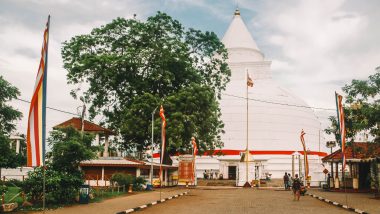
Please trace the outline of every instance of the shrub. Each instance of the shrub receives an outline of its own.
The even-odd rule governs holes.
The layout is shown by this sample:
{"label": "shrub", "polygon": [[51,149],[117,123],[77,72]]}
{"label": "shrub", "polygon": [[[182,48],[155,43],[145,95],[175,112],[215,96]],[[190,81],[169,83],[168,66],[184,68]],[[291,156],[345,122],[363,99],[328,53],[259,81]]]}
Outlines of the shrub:
{"label": "shrub", "polygon": [[2,194],[7,192],[8,191],[8,187],[4,185],[0,184],[0,195],[2,195]]}
{"label": "shrub", "polygon": [[146,184],[146,180],[142,177],[136,177],[135,179],[134,177],[133,186],[133,190],[138,191],[140,191],[144,189],[143,186],[144,185]]}
{"label": "shrub", "polygon": [[[74,202],[76,196],[81,185],[83,184],[82,175],[81,173],[69,173],[60,171],[56,171],[47,167],[45,174],[46,174],[46,202],[53,204],[65,204],[69,203]],[[28,198],[33,202],[41,202],[43,194],[43,172],[42,167],[38,167],[33,171],[28,173],[29,177],[24,181],[23,191],[27,193]]]}
{"label": "shrub", "polygon": [[119,186],[124,186],[124,185],[128,188],[130,184],[133,184],[134,180],[132,175],[127,174],[123,173],[114,173],[111,178],[111,182],[115,183]]}

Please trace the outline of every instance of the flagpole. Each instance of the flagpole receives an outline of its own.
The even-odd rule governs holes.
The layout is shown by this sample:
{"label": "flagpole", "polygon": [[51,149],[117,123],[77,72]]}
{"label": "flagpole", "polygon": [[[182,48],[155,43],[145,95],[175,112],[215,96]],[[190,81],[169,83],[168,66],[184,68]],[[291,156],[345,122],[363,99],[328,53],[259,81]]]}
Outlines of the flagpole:
{"label": "flagpole", "polygon": [[151,126],[152,130],[151,143],[151,170],[150,168],[151,173],[151,177],[150,181],[153,188],[153,176],[154,172],[153,167],[153,158],[154,142],[154,116],[155,112],[158,107],[157,107],[153,110],[152,115],[152,122]]}
{"label": "flagpole", "polygon": [[42,153],[43,161],[43,209],[43,213],[45,213],[46,199],[46,180],[45,157],[46,137],[46,110],[47,90],[47,78],[48,58],[48,47],[49,43],[50,23],[50,15],[48,15],[47,31],[46,52],[46,56],[44,76],[43,83],[44,81],[43,88],[43,106],[42,110],[43,114],[43,121],[42,119],[43,126],[42,133],[43,131],[42,139],[43,149],[42,147],[43,155]]}
{"label": "flagpole", "polygon": [[192,157],[193,155],[192,165],[193,173],[192,178],[192,182],[195,187],[195,182],[194,179],[195,181],[194,176],[195,172],[194,171],[195,170],[194,167],[194,163],[195,159],[194,154],[194,148],[192,143]]}
{"label": "flagpole", "polygon": [[249,108],[248,91],[248,86],[249,88],[248,81],[249,81],[248,78],[249,78],[248,74],[248,70],[246,70],[247,81],[246,90],[246,107],[247,111],[246,120],[246,131],[247,129],[246,136],[246,149],[245,153],[246,169],[246,184],[245,182],[244,187],[251,187],[251,186],[248,180],[248,172],[249,162],[248,164],[249,158],[249,149],[248,145],[249,139],[248,140],[249,136]]}

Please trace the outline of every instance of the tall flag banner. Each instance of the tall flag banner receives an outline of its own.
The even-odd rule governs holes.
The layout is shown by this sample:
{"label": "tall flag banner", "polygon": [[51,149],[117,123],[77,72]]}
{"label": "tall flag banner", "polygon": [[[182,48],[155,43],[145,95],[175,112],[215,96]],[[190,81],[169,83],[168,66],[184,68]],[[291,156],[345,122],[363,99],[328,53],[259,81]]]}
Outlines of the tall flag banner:
{"label": "tall flag banner", "polygon": [[198,151],[197,145],[194,137],[192,137],[192,141],[193,151],[193,157],[195,157],[197,155]]}
{"label": "tall flag banner", "polygon": [[49,15],[43,37],[43,41],[41,53],[41,57],[40,62],[30,106],[28,118],[27,139],[27,166],[30,167],[43,166],[44,164],[45,153],[46,131],[46,98],[47,74],[48,52],[49,31],[50,21],[50,17]]}
{"label": "tall flag banner", "polygon": [[192,156],[193,155],[192,167],[193,171],[192,176],[192,182],[195,186],[195,178],[196,174],[195,167],[195,159],[198,152],[197,143],[196,145],[195,137],[192,137],[192,142],[193,152]]}
{"label": "tall flag banner", "polygon": [[342,156],[342,172],[344,172],[346,165],[346,157],[345,153],[346,141],[346,132],[344,116],[344,111],[342,102],[343,98],[343,97],[335,92],[336,103],[337,107],[337,115],[339,127],[340,136]]}
{"label": "tall flag banner", "polygon": [[166,133],[166,129],[165,131],[166,125],[166,118],[165,118],[163,106],[161,104],[160,108],[160,112],[159,114],[162,120],[161,135],[161,145],[160,162],[160,177],[161,179],[162,168],[162,164],[164,160],[164,158],[166,147],[166,138],[165,140]]}
{"label": "tall flag banner", "polygon": [[304,130],[301,131],[300,139],[303,146],[304,155],[305,165],[305,178],[308,178],[309,172],[308,156],[307,155],[306,145],[305,143],[304,136],[306,133],[305,134]]}
{"label": "tall flag banner", "polygon": [[247,86],[249,87],[253,87],[254,84],[253,81],[250,76],[248,72],[247,73]]}

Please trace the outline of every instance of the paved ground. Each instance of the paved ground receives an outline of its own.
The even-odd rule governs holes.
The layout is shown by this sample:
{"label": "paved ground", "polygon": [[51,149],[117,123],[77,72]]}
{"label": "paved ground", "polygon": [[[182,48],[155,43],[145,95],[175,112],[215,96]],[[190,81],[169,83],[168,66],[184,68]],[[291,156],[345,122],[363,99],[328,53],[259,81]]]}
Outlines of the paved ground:
{"label": "paved ground", "polygon": [[139,211],[142,214],[154,214],[158,213],[173,214],[202,214],[211,214],[216,213],[220,214],[229,213],[235,213],[239,214],[248,213],[276,213],[287,214],[306,213],[311,214],[315,213],[322,214],[336,214],[351,213],[343,209],[324,203],[309,196],[303,196],[300,201],[293,201],[293,197],[290,191],[276,190],[264,190],[242,189],[209,189],[191,189],[189,195],[176,199]]}
{"label": "paved ground", "polygon": [[[162,198],[171,196],[185,191],[189,191],[188,195],[175,199],[150,207],[137,212],[143,214],[153,214],[157,213],[174,214],[198,214],[202,213],[211,214],[216,213],[220,214],[229,213],[266,213],[295,214],[300,213],[317,214],[341,214],[350,212],[345,210],[323,202],[309,196],[303,196],[300,201],[292,201],[293,197],[290,191],[271,189],[264,190],[220,187],[202,187],[195,189],[186,189],[176,188],[163,190]],[[152,202],[159,199],[159,191],[150,192],[111,199],[98,203],[68,207],[46,212],[49,214],[74,213],[84,214],[97,213],[112,214]],[[348,199],[348,205],[372,213],[380,213],[380,200],[369,199],[371,195],[365,194],[349,194]],[[342,193],[319,192],[318,190],[308,190],[310,192],[337,202],[344,204],[345,198]]]}
{"label": "paved ground", "polygon": [[327,192],[316,189],[314,190],[310,190],[309,193],[337,202],[344,205],[365,211],[372,214],[380,214],[380,200],[378,199],[374,199],[374,198],[373,194],[357,193],[348,193],[347,196],[347,202],[346,199],[346,194],[341,192]]}
{"label": "paved ground", "polygon": [[[157,191],[143,193],[110,199],[97,203],[93,203],[85,205],[77,205],[69,207],[61,208],[51,211],[45,212],[48,214],[109,214],[114,214],[121,211],[139,206],[150,202],[160,200],[160,193],[157,189]],[[176,194],[183,193],[185,189],[174,188],[162,189],[162,198],[168,197]],[[33,214],[40,214],[43,212],[35,212]]]}

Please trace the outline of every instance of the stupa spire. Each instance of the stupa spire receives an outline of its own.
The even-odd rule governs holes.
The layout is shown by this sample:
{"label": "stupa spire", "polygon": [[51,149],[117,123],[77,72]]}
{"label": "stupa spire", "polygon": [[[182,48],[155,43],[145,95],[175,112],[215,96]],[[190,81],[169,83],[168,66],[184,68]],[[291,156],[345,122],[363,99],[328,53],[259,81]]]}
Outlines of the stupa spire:
{"label": "stupa spire", "polygon": [[222,41],[227,49],[234,48],[243,48],[252,49],[258,51],[259,51],[259,48],[258,48],[256,43],[252,37],[245,24],[240,15],[240,11],[237,7],[234,13],[234,16],[230,25],[222,40]]}

